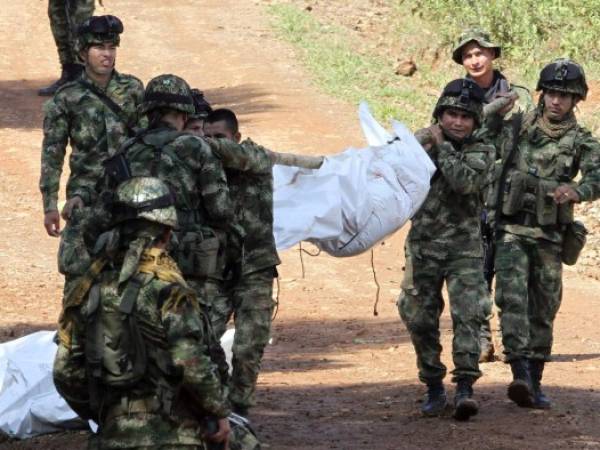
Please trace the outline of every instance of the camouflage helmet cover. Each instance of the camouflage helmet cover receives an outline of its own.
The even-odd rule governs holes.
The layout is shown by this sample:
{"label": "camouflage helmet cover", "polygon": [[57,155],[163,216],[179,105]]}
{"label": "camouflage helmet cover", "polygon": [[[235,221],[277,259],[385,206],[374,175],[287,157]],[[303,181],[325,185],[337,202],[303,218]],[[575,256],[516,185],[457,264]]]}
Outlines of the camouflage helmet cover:
{"label": "camouflage helmet cover", "polygon": [[213,110],[209,102],[205,98],[203,92],[197,89],[193,89],[191,90],[195,112],[192,114],[190,114],[189,119],[192,120],[202,120],[206,118]]}
{"label": "camouflage helmet cover", "polygon": [[449,108],[462,110],[472,114],[478,124],[482,124],[483,114],[484,91],[473,81],[469,79],[456,79],[447,84],[437,102],[433,112],[433,116],[434,122],[438,120],[443,111]]}
{"label": "camouflage helmet cover", "polygon": [[541,73],[535,90],[552,90],[579,95],[583,101],[587,97],[588,88],[583,67],[575,62],[567,58],[558,58],[543,68]]}
{"label": "camouflage helmet cover", "polygon": [[189,114],[194,114],[195,110],[191,89],[185,80],[175,75],[169,74],[165,74],[156,77],[150,80],[146,88],[143,101],[139,109],[142,114],[158,108],[167,108],[183,112]]}
{"label": "camouflage helmet cover", "polygon": [[117,222],[122,222],[126,220],[142,219],[172,227],[177,227],[177,215],[174,203],[174,197],[167,184],[158,178],[154,177],[133,177],[123,182],[117,187],[115,197],[115,202],[113,206],[113,213]]}
{"label": "camouflage helmet cover", "polygon": [[111,15],[104,15],[102,16],[93,16],[87,19],[77,27],[77,32],[76,47],[77,51],[84,50],[94,44],[101,44],[107,42],[112,43],[115,45],[120,45],[120,35],[124,30],[123,24],[118,17]]}
{"label": "camouflage helmet cover", "polygon": [[485,31],[478,28],[470,28],[461,34],[452,52],[452,59],[458,64],[462,65],[462,51],[467,44],[471,42],[476,42],[480,47],[491,49],[495,51],[495,58],[501,57],[501,47],[492,41],[490,35]]}

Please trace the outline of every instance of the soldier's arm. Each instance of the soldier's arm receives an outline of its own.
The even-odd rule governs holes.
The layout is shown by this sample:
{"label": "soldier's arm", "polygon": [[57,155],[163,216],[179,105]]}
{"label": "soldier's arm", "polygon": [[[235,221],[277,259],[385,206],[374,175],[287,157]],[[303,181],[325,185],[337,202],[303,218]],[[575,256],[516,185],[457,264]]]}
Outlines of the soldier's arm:
{"label": "soldier's arm", "polygon": [[454,191],[460,194],[470,194],[478,192],[482,189],[489,169],[494,157],[494,147],[490,145],[481,143],[470,146],[462,151],[457,151],[451,143],[446,141],[439,146],[438,167],[444,177]]}
{"label": "soldier's arm", "polygon": [[194,411],[199,411],[203,414],[221,418],[227,417],[230,412],[230,407],[224,393],[217,366],[211,360],[207,343],[206,334],[210,332],[205,327],[200,317],[200,312],[195,298],[178,288],[173,288],[162,309],[162,317],[168,340],[170,352],[174,363],[183,371],[182,386],[188,396],[190,408]]}
{"label": "soldier's arm", "polygon": [[270,174],[272,169],[272,162],[266,150],[261,146],[248,139],[239,144],[227,139],[221,139],[205,138],[214,154],[220,158],[224,167],[227,169],[248,172],[255,174]]}
{"label": "soldier's arm", "polygon": [[226,228],[233,222],[234,216],[234,206],[231,200],[227,182],[227,178],[220,159],[215,156],[208,148],[202,155],[202,161],[197,179],[199,192],[202,198],[202,203],[208,216],[210,225],[220,228]]}
{"label": "soldier's arm", "polygon": [[41,173],[39,185],[42,196],[44,213],[58,210],[58,194],[60,181],[69,134],[69,125],[67,112],[61,98],[57,96],[46,104],[45,109],[45,115],[43,127],[44,136],[41,154]]}
{"label": "soldier's arm", "polygon": [[580,168],[582,176],[575,190],[577,192],[580,201],[593,201],[600,198],[600,142],[592,136],[590,132],[585,129],[578,141],[581,154],[580,164]]}

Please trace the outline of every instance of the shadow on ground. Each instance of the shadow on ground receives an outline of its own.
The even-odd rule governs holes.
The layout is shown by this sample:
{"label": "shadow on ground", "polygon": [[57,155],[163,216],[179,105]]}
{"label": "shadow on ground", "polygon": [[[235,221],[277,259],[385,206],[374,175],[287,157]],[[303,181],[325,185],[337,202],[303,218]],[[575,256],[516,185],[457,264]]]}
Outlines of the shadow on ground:
{"label": "shadow on ground", "polygon": [[38,129],[42,127],[43,121],[42,105],[49,97],[41,97],[37,96],[37,90],[41,87],[46,86],[56,80],[46,79],[38,79],[36,80],[8,80],[0,81],[0,128],[29,129]]}

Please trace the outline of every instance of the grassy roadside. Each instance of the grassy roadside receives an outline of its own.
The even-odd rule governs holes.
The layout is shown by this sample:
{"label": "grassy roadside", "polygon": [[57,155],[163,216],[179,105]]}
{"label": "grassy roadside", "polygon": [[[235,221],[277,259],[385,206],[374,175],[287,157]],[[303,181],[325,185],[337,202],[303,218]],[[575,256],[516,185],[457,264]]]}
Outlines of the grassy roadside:
{"label": "grassy roadside", "polygon": [[393,61],[389,61],[375,54],[364,54],[356,51],[353,45],[353,37],[341,27],[321,23],[309,13],[292,4],[276,4],[267,8],[273,20],[272,24],[282,38],[288,41],[298,48],[301,60],[313,73],[316,81],[326,92],[355,104],[366,99],[378,119],[397,118],[413,129],[421,127],[428,123],[431,108],[437,99],[422,89],[416,89],[415,83],[407,78],[401,78],[394,74]]}
{"label": "grassy roadside", "polygon": [[[458,27],[457,19],[464,20],[464,24],[475,25],[474,9],[469,17],[467,5],[458,0],[417,0],[410,2],[403,0],[388,0],[380,3],[388,5],[388,22],[377,25],[367,37],[355,32],[342,17],[335,15],[336,10],[344,2],[332,1],[330,8],[333,13],[328,17],[307,11],[301,1],[286,1],[280,0],[268,7],[272,25],[281,38],[295,45],[302,63],[313,73],[315,82],[326,92],[354,104],[363,99],[368,101],[378,119],[398,118],[414,130],[427,125],[439,91],[446,82],[461,75],[463,69],[449,61],[449,50],[454,32]],[[509,17],[518,15],[520,7],[530,0],[517,0],[512,7],[504,0],[488,11],[488,15],[478,16],[481,26],[489,26],[506,39],[505,57],[499,60],[501,69],[516,83],[534,87],[539,68],[554,55],[567,53],[574,48],[573,41],[584,32],[576,33],[577,27],[570,26],[570,33],[558,48],[547,38],[536,47],[533,43],[537,35],[530,31],[525,33],[529,26],[542,37],[548,34],[539,29],[541,21],[556,10],[549,7],[540,8],[529,22],[517,23],[513,21],[497,22],[503,13]],[[414,58],[418,65],[418,71],[413,77],[403,77],[395,74],[395,60],[389,56],[400,53],[405,57]],[[580,120],[594,131],[600,130],[600,108],[588,101],[582,104]],[[575,56],[580,57],[587,71],[588,80],[599,80],[599,64],[590,53],[585,54],[577,51]],[[457,15],[443,15],[449,6],[466,10]],[[600,33],[595,27],[585,33],[586,39]],[[411,13],[407,13],[406,3],[414,3]],[[325,6],[316,3],[321,13]],[[364,17],[364,10],[356,15]]]}

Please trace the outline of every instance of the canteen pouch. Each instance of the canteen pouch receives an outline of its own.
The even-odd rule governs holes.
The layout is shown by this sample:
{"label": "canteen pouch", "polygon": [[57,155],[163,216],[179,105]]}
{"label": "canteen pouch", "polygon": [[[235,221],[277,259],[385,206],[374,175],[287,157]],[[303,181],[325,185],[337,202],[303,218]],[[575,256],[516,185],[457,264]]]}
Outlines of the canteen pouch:
{"label": "canteen pouch", "polygon": [[542,226],[552,225],[557,224],[558,206],[554,200],[553,193],[558,185],[556,181],[539,180],[536,198],[536,218],[539,225]]}
{"label": "canteen pouch", "polygon": [[502,214],[509,216],[516,214],[523,209],[526,187],[527,175],[519,171],[514,170],[508,173],[505,185],[502,206]]}
{"label": "canteen pouch", "polygon": [[216,272],[219,247],[219,239],[211,232],[186,232],[183,236],[179,238],[179,243],[177,251],[177,263],[183,275],[198,278],[204,278],[212,275]]}
{"label": "canteen pouch", "polygon": [[586,242],[588,231],[582,222],[578,221],[574,221],[569,224],[567,224],[564,232],[561,253],[561,260],[566,265],[574,265],[577,261],[582,250]]}

